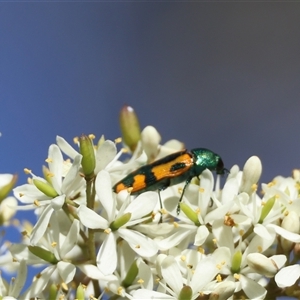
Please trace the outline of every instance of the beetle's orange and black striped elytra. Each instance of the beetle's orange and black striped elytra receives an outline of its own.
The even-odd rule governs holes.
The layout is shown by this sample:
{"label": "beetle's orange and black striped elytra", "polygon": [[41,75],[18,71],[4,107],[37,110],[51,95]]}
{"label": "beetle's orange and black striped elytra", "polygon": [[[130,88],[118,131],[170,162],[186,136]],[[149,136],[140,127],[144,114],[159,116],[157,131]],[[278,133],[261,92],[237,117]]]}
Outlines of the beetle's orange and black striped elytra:
{"label": "beetle's orange and black striped elytra", "polygon": [[203,148],[197,148],[190,151],[184,150],[171,154],[152,163],[143,166],[132,172],[113,186],[113,191],[117,193],[125,189],[130,189],[132,195],[136,195],[146,191],[164,190],[168,187],[185,181],[186,182],[181,195],[179,202],[181,202],[185,189],[193,177],[198,177],[206,168],[219,174],[223,174],[228,171],[224,167],[223,161],[220,156],[210,150]]}

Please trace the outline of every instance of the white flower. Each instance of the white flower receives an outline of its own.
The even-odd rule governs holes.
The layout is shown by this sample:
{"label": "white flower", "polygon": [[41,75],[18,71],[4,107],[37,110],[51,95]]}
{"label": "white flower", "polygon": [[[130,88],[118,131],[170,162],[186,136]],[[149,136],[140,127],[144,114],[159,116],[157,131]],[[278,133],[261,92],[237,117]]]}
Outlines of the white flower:
{"label": "white flower", "polygon": [[[120,237],[127,241],[131,248],[138,254],[143,257],[150,257],[156,254],[158,249],[156,243],[144,235],[136,231],[126,227],[132,226],[141,222],[146,218],[142,218],[151,213],[157,201],[157,193],[153,192],[147,192],[142,194],[137,197],[129,204],[130,199],[129,196],[118,211],[117,204],[112,192],[110,177],[107,171],[103,170],[98,173],[95,184],[97,195],[104,208],[105,218],[83,205],[78,208],[77,212],[81,222],[85,226],[92,229],[103,229],[106,234],[106,236],[99,250],[97,257],[97,264],[101,272],[106,275],[111,274],[115,271],[117,264],[117,238]],[[121,222],[120,228],[116,223]],[[114,229],[113,225],[118,227]]]}
{"label": "white flower", "polygon": [[[49,148],[48,159],[47,159],[49,167],[49,174],[48,182],[43,178],[34,176],[33,180],[37,180],[35,184],[25,184],[14,189],[14,196],[25,205],[23,206],[19,206],[19,209],[29,209],[38,208],[39,218],[31,234],[31,241],[32,245],[36,245],[43,235],[47,227],[52,214],[58,212],[62,207],[67,199],[71,199],[79,193],[82,196],[84,192],[85,183],[83,179],[79,174],[79,170],[82,156],[78,154],[74,159],[73,163],[65,177],[63,177],[64,167],[63,157],[57,145],[51,145]],[[38,188],[36,183],[41,183],[45,188]],[[49,189],[51,193],[48,192]]]}
{"label": "white flower", "polygon": [[145,289],[140,289],[132,292],[134,299],[178,299],[180,294],[182,290],[187,288],[190,289],[191,299],[196,299],[199,295],[204,294],[208,294],[212,292],[206,288],[214,279],[218,272],[218,269],[215,262],[211,257],[207,257],[199,261],[196,266],[194,270],[187,270],[188,278],[183,277],[178,264],[173,256],[167,256],[162,260],[161,267],[161,273],[162,277],[164,283],[160,283],[165,289],[165,293],[157,292]]}
{"label": "white flower", "polygon": [[1,299],[6,300],[10,300],[25,299],[21,297],[20,298],[20,293],[25,283],[27,276],[27,268],[25,260],[22,259],[19,264],[17,276],[15,277],[13,281],[12,279],[9,285],[2,278],[0,273],[0,295]]}
{"label": "white flower", "polygon": [[[43,248],[49,252],[54,254],[54,258],[53,264],[47,267],[41,272],[41,276],[37,278],[23,295],[24,299],[35,297],[39,296],[46,286],[51,278],[56,284],[65,283],[67,284],[71,282],[75,276],[76,268],[73,264],[69,262],[72,257],[74,252],[76,253],[76,249],[79,236],[80,224],[78,220],[74,220],[69,229],[66,235],[61,234],[62,229],[60,228],[58,219],[53,215],[50,221],[50,225],[48,229],[45,233],[45,238],[43,242]],[[49,243],[46,246],[46,240]]]}

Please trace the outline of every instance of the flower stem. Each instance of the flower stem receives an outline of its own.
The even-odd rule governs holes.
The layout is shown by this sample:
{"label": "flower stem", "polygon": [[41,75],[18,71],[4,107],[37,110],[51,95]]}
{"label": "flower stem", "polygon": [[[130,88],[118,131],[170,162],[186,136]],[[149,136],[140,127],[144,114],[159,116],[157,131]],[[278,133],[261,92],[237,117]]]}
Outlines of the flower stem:
{"label": "flower stem", "polygon": [[[87,179],[86,184],[86,193],[87,203],[87,207],[93,210],[94,210],[95,197],[95,193],[94,178],[90,179]],[[94,264],[96,264],[96,260],[95,243],[95,235],[94,230],[89,228],[88,231],[88,248],[89,250],[90,260],[94,262]]]}

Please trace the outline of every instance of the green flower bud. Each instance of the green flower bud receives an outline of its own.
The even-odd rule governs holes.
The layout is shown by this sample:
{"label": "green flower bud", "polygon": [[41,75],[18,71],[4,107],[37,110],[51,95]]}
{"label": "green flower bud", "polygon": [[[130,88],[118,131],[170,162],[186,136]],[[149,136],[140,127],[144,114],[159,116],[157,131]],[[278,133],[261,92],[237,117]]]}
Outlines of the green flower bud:
{"label": "green flower bud", "polygon": [[88,177],[92,177],[96,164],[96,160],[95,155],[94,146],[91,139],[87,136],[83,135],[79,138],[80,152],[82,156],[82,166],[84,175]]}
{"label": "green flower bud", "polygon": [[45,249],[38,246],[28,246],[29,251],[38,257],[52,264],[56,264],[58,261],[53,253]]}
{"label": "green flower bud", "polygon": [[138,267],[135,259],[130,267],[126,275],[126,276],[122,282],[122,284],[121,285],[126,288],[130,286],[132,286],[131,285],[135,279],[138,273]]}
{"label": "green flower bud", "polygon": [[57,295],[58,291],[57,285],[53,284],[52,283],[49,289],[49,299],[57,299]]}
{"label": "green flower bud", "polygon": [[85,298],[85,290],[82,284],[79,284],[79,285],[76,291],[76,299],[79,300],[84,300]]}
{"label": "green flower bud", "polygon": [[49,197],[54,198],[58,196],[58,194],[54,188],[53,187],[53,186],[48,183],[42,181],[37,179],[33,179],[33,182],[36,187],[43,193]]}
{"label": "green flower bud", "polygon": [[135,150],[138,143],[141,138],[141,132],[138,118],[133,108],[125,105],[122,109],[121,109],[119,121],[120,119],[120,125],[123,141],[125,145],[127,145],[132,152]]}
{"label": "green flower bud", "polygon": [[117,230],[124,225],[129,221],[131,217],[131,213],[125,213],[125,214],[111,223],[110,228],[112,231],[116,231]]}
{"label": "green flower bud", "polygon": [[242,253],[239,249],[238,251],[236,251],[232,258],[231,271],[233,273],[238,273],[240,272],[240,268],[242,259]]}
{"label": "green flower bud", "polygon": [[17,175],[13,175],[11,180],[5,185],[1,187],[0,188],[0,202],[6,198],[13,188],[18,178],[18,176]]}
{"label": "green flower bud", "polygon": [[263,207],[261,213],[260,220],[259,218],[259,223],[263,223],[264,219],[265,219],[273,207],[276,199],[275,195],[274,197],[273,197],[268,200],[267,201]]}
{"label": "green flower bud", "polygon": [[192,299],[193,293],[193,292],[190,286],[184,286],[181,290],[178,296],[178,300],[188,300]]}
{"label": "green flower bud", "polygon": [[197,212],[196,212],[185,203],[180,203],[180,208],[185,214],[196,226],[200,226],[200,222],[199,221]]}

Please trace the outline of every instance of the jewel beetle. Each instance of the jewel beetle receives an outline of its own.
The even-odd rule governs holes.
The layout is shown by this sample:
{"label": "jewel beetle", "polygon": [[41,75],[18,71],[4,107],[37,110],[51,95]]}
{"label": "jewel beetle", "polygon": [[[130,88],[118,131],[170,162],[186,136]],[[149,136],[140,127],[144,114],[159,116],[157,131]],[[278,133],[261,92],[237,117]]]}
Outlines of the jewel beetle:
{"label": "jewel beetle", "polygon": [[193,177],[199,177],[202,172],[207,169],[214,171],[218,174],[224,174],[229,171],[224,167],[224,163],[219,155],[208,149],[202,148],[196,148],[189,151],[186,149],[169,155],[153,162],[149,164],[145,165],[130,173],[124,178],[118,182],[113,187],[113,191],[117,193],[125,189],[130,189],[131,195],[137,195],[146,191],[153,191],[158,190],[158,193],[170,186],[183,182],[185,183],[179,202],[177,209],[177,214],[181,210],[179,205],[182,200],[185,190]]}

